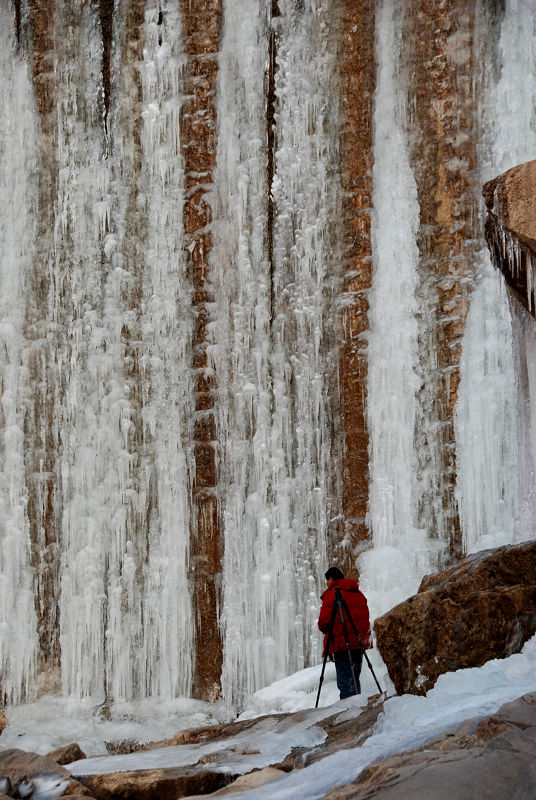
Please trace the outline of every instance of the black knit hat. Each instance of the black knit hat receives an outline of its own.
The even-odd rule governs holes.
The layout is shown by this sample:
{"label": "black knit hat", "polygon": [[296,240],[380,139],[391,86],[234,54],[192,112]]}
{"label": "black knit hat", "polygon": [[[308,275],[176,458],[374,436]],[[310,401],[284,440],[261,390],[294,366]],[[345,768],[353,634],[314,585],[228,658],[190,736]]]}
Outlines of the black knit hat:
{"label": "black knit hat", "polygon": [[344,575],[342,571],[337,567],[331,567],[326,571],[325,576],[326,580],[330,579],[337,580],[343,579]]}

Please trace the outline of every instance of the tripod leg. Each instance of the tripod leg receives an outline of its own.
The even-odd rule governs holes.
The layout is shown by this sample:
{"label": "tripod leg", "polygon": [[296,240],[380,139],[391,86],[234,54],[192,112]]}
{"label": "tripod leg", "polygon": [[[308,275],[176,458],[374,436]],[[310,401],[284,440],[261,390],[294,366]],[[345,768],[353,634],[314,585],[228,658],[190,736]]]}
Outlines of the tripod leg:
{"label": "tripod leg", "polygon": [[343,611],[343,607],[342,605],[344,601],[338,590],[336,593],[337,603],[339,609],[348,658],[352,678],[356,694],[360,694],[360,687],[355,675],[355,670],[346,624]]}
{"label": "tripod leg", "polygon": [[364,647],[363,643],[352,618],[346,603],[342,595],[340,599],[342,605],[345,609],[361,648],[363,654],[377,686],[380,694],[382,693],[382,690],[374,672],[373,668],[366,652],[366,648]]}
{"label": "tripod leg", "polygon": [[323,663],[322,670],[316,699],[315,708],[319,707],[318,706],[321,690],[323,682],[325,669],[328,656],[328,655],[327,651],[323,661]]}
{"label": "tripod leg", "polygon": [[332,616],[328,630],[328,633],[326,641],[325,653],[318,691],[315,706],[317,709],[324,677],[325,668],[329,653],[329,649],[331,641],[333,634],[333,628],[335,616],[337,606],[335,603],[333,610]]}

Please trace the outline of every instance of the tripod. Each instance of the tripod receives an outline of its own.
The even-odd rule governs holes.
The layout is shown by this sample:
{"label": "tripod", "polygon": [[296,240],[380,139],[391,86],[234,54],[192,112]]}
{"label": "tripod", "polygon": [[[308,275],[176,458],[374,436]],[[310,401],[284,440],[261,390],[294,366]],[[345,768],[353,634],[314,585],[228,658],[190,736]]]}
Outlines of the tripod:
{"label": "tripod", "polygon": [[352,678],[356,694],[359,693],[358,680],[355,674],[355,666],[353,660],[348,634],[344,612],[345,612],[352,626],[355,635],[380,693],[382,693],[381,688],[368,657],[364,646],[340,589],[335,589],[335,602],[329,626],[324,658],[316,702],[315,707],[317,709],[324,677],[324,674],[333,632],[334,623],[337,611],[339,611]]}

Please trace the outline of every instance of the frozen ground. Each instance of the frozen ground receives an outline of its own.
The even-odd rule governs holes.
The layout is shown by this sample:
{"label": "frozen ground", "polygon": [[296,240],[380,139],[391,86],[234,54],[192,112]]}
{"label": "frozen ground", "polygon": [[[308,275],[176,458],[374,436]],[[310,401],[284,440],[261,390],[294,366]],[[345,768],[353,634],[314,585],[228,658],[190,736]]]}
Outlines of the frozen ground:
{"label": "frozen ground", "polygon": [[[270,784],[270,799],[314,800],[322,797],[332,786],[353,781],[364,767],[379,757],[417,747],[448,728],[469,718],[490,715],[502,705],[528,692],[536,692],[536,635],[525,646],[522,652],[506,659],[490,661],[481,668],[469,669],[443,675],[425,698],[408,695],[388,699],[371,736],[361,747],[339,752],[309,767],[286,775]],[[259,722],[255,729],[219,743],[174,747],[123,756],[107,756],[91,759],[91,773],[194,764],[202,756],[225,750],[212,764],[212,769],[242,773],[282,760],[292,747],[318,745],[326,735],[317,722],[338,709],[346,718],[359,716],[367,695],[338,702],[332,666],[329,664],[319,710],[313,709],[320,667],[314,667],[295,674],[256,693],[241,716],[246,719],[272,711],[312,710],[298,721],[288,718],[282,721],[266,720]],[[0,739],[2,749],[15,746],[43,753],[61,744],[76,740],[89,753],[102,753],[105,749],[104,742],[125,739],[149,740],[169,735],[180,729],[230,718],[224,708],[187,700],[178,700],[165,708],[152,703],[114,708],[117,719],[105,721],[94,715],[91,708],[78,702],[48,698],[34,704],[7,710],[11,723]],[[243,800],[267,797],[265,787],[242,793]],[[70,766],[74,774],[88,774],[89,763],[79,762]],[[364,684],[370,685],[365,665]]]}
{"label": "frozen ground", "polygon": [[[237,716],[222,704],[211,704],[185,698],[168,701],[149,700],[139,703],[116,703],[111,706],[111,720],[104,719],[102,706],[97,706],[94,701],[48,696],[34,703],[10,707],[5,711],[10,723],[0,738],[0,749],[16,747],[43,755],[56,748],[76,741],[89,757],[107,754],[107,743],[115,744],[129,741],[147,743],[169,738],[180,730],[231,721]],[[274,683],[251,696],[240,714],[240,719],[249,719],[272,713],[291,712],[314,707],[322,667],[315,666],[296,673]],[[338,701],[334,665],[328,662],[319,704],[323,708]],[[394,690],[387,677],[377,649],[370,652],[374,669],[384,687],[392,694]],[[363,698],[377,692],[373,679],[365,665],[361,678]]]}

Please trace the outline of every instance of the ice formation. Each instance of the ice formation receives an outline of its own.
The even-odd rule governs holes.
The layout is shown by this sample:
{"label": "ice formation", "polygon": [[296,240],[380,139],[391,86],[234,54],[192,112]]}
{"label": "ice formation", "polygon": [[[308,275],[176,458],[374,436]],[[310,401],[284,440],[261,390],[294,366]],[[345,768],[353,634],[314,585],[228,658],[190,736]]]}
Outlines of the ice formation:
{"label": "ice formation", "polygon": [[[60,683],[63,695],[109,702],[188,696],[192,690],[195,629],[191,555],[195,396],[193,284],[183,223],[187,193],[181,125],[187,55],[179,3],[147,0],[137,23],[115,3],[111,95],[104,98],[102,30],[97,3],[82,7],[58,0],[50,19],[54,47],[49,76],[56,103],[43,124],[30,74],[29,41],[16,38],[14,4],[0,8],[0,181],[3,189],[0,234],[0,350],[2,439],[0,449],[0,664],[4,697],[14,704]],[[341,104],[337,66],[339,4],[333,0],[224,0],[214,104],[217,148],[208,192],[212,208],[207,368],[214,377],[219,508],[223,557],[220,616],[223,645],[223,693],[230,704],[321,659],[316,621],[326,559],[340,531],[342,442],[337,406],[342,263],[341,198],[339,151]],[[368,339],[368,423],[370,435],[370,549],[359,556],[360,577],[375,616],[416,589],[423,574],[440,564],[448,544],[434,527],[440,504],[438,441],[432,425],[419,431],[434,358],[418,329],[422,288],[418,265],[418,191],[411,158],[412,114],[402,62],[404,3],[379,0],[376,11],[372,238],[373,266]],[[505,291],[482,246],[472,274],[476,275],[464,339],[456,426],[457,498],[467,551],[524,538],[532,528],[536,422],[532,421],[535,373],[530,319],[512,318]],[[511,1],[497,18],[483,1],[475,9],[475,82],[479,99],[479,172],[482,182],[533,156],[536,146],[534,86],[524,78],[536,70],[535,12],[528,0]],[[21,30],[29,7],[17,2]]]}

